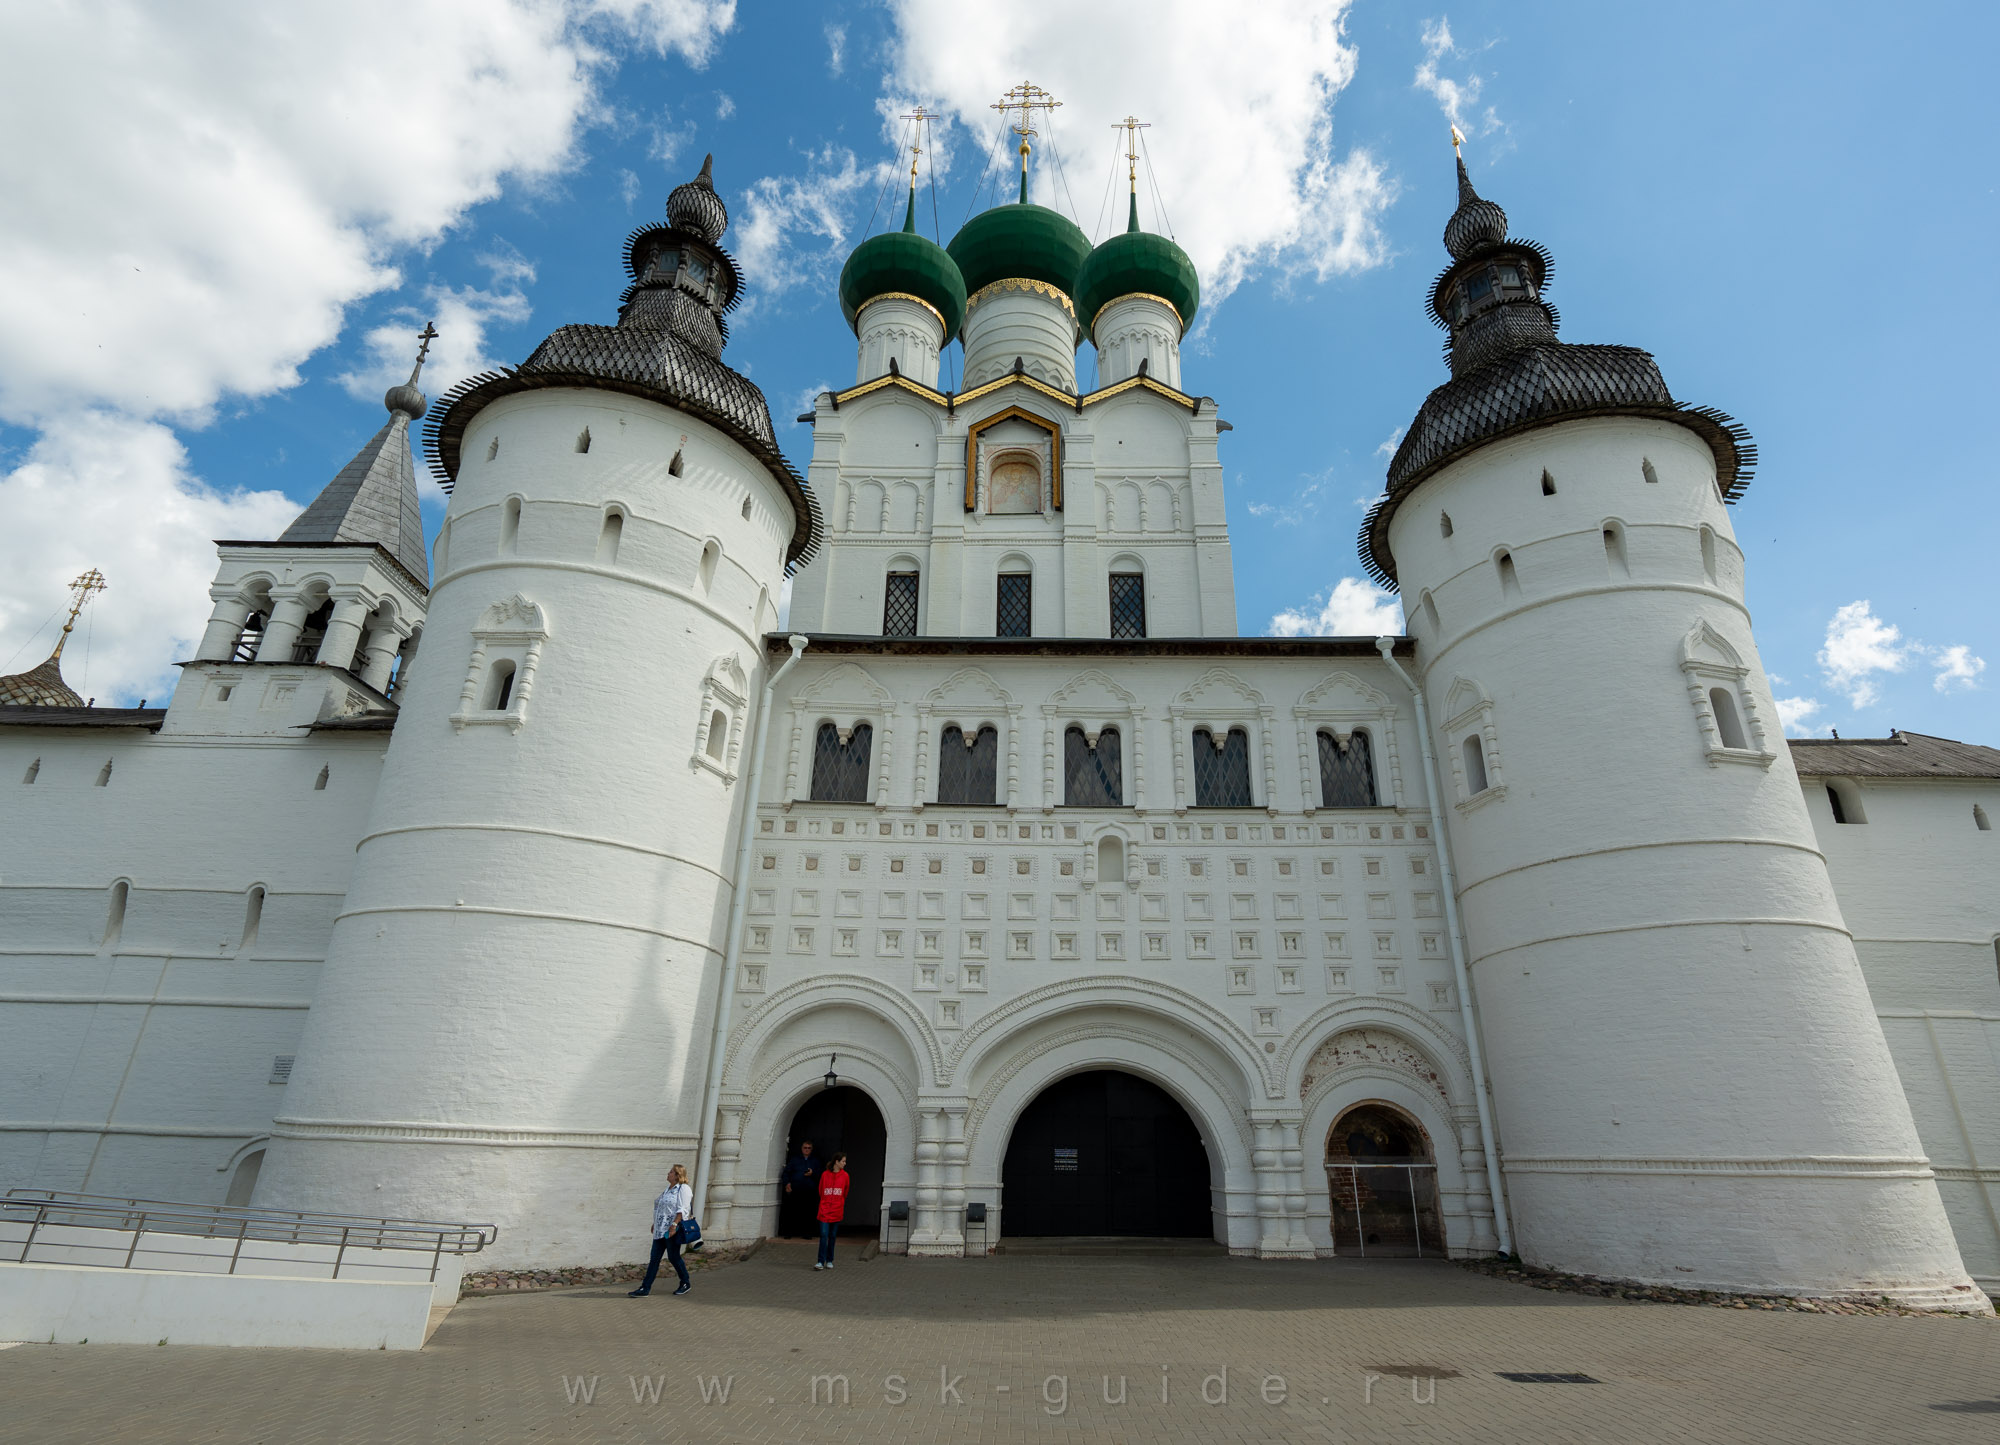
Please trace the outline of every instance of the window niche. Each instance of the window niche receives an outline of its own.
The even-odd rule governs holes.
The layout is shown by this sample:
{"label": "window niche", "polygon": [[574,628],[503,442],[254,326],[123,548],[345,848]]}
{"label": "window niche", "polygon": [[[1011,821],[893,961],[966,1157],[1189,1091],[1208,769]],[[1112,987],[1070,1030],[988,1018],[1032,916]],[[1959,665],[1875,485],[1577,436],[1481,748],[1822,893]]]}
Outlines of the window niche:
{"label": "window niche", "polygon": [[815,731],[810,800],[817,802],[864,803],[868,801],[873,733],[872,725],[863,721],[845,729],[831,720],[820,721]]}
{"label": "window niche", "polygon": [[1401,805],[1400,759],[1396,731],[1397,703],[1349,672],[1337,672],[1323,679],[1299,699],[1293,710],[1298,739],[1298,761],[1308,817],[1318,808],[1351,808]]}
{"label": "window niche", "polygon": [[[1169,710],[1175,746],[1175,812],[1191,807],[1261,807],[1276,814],[1277,783],[1272,748],[1275,714],[1262,695],[1226,668],[1212,668],[1174,699]],[[1256,804],[1252,793],[1260,793],[1265,802]]]}
{"label": "window niche", "polygon": [[1768,768],[1775,759],[1754,693],[1749,685],[1749,669],[1735,648],[1706,622],[1698,622],[1684,638],[1681,650],[1681,666],[1705,757],[1712,766],[1727,763],[1744,763]]}
{"label": "window niche", "polygon": [[536,672],[548,632],[543,608],[518,593],[509,599],[492,604],[481,615],[473,633],[473,644],[461,693],[459,709],[449,717],[455,731],[476,724],[500,724],[517,733],[524,722]]}
{"label": "window niche", "polygon": [[733,653],[716,657],[705,675],[697,716],[697,726],[690,762],[691,768],[715,773],[727,785],[735,783],[747,710],[748,684],[744,669]]}
{"label": "window niche", "polygon": [[1071,725],[1064,732],[1064,805],[1071,807],[1123,807],[1121,739],[1118,727],[1107,727],[1093,735],[1080,726]]}
{"label": "window niche", "polygon": [[1466,813],[1506,796],[1491,697],[1476,683],[1463,677],[1456,678],[1447,694],[1443,730],[1449,742],[1445,753],[1452,771],[1457,799],[1454,806]]}

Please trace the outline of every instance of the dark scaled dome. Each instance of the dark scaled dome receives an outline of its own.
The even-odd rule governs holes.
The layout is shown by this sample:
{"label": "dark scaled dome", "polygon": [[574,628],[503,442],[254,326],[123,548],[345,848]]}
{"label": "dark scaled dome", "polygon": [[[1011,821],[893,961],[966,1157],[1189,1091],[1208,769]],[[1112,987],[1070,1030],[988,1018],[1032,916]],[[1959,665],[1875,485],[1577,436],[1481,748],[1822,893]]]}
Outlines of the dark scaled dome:
{"label": "dark scaled dome", "polygon": [[1171,239],[1139,230],[1136,201],[1134,197],[1128,230],[1114,236],[1091,251],[1076,276],[1074,295],[1078,319],[1088,336],[1100,312],[1115,299],[1140,292],[1165,299],[1177,311],[1184,334],[1199,307],[1199,279],[1189,258]]}
{"label": "dark scaled dome", "polygon": [[676,187],[670,194],[665,207],[669,225],[712,243],[717,242],[727,228],[728,218],[726,207],[713,188],[712,171],[712,154],[708,154],[697,178]]}
{"label": "dark scaled dome", "polygon": [[868,302],[889,294],[912,295],[936,311],[945,328],[941,344],[948,344],[958,333],[966,310],[967,288],[957,264],[946,250],[915,231],[915,193],[913,188],[903,227],[900,231],[882,233],[864,240],[850,256],[840,276],[839,295],[844,317],[858,333],[858,314]]}
{"label": "dark scaled dome", "polygon": [[1074,222],[1051,209],[1023,201],[995,206],[972,218],[954,238],[947,248],[961,275],[968,297],[996,281],[1012,278],[1038,280],[1070,296],[1080,269],[1090,252],[1089,240]]}
{"label": "dark scaled dome", "polygon": [[1506,240],[1508,220],[1503,207],[1476,194],[1461,156],[1457,161],[1458,206],[1448,221],[1443,234],[1443,242],[1449,254],[1456,260],[1461,260],[1478,247]]}

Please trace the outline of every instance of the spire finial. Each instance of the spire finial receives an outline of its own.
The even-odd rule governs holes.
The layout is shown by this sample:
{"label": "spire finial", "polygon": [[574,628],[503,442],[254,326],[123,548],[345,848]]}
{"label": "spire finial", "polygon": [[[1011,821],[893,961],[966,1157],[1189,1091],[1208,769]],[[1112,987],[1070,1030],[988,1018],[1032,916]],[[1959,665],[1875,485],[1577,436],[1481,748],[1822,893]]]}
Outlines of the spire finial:
{"label": "spire finial", "polygon": [[420,344],[409,383],[414,386],[418,380],[431,343],[440,335],[435,328],[434,321],[427,320],[426,326],[418,335]]}
{"label": "spire finial", "polygon": [[712,172],[713,152],[705,154],[704,161],[700,171],[693,184],[701,185],[713,190]]}
{"label": "spire finial", "polygon": [[76,594],[64,626],[51,658],[59,658],[81,612],[94,593],[106,590],[108,584],[99,570],[93,567],[82,574],[68,586]]}
{"label": "spire finial", "polygon": [[901,118],[913,123],[912,132],[909,197],[903,231],[912,234],[916,233],[915,204],[919,166],[918,162],[922,152],[923,128],[934,117],[920,102],[911,113],[904,114]]}
{"label": "spire finial", "polygon": [[1012,126],[1019,139],[1019,151],[1021,168],[1020,201],[1026,204],[1028,197],[1028,159],[1030,152],[1029,137],[1039,134],[1032,125],[1032,111],[1038,109],[1048,112],[1063,104],[1041,87],[1024,81],[1004,94],[1001,102],[993,104],[989,107],[1002,113],[1017,110],[1021,113]]}
{"label": "spire finial", "polygon": [[1129,114],[1125,119],[1114,124],[1114,129],[1123,129],[1126,133],[1126,153],[1128,161],[1128,180],[1130,200],[1128,232],[1140,231],[1136,195],[1136,179],[1138,131],[1150,127],[1150,123],[1141,121]]}
{"label": "spire finial", "polygon": [[418,335],[420,346],[408,381],[389,390],[384,397],[385,408],[393,413],[402,413],[414,421],[422,417],[427,407],[427,399],[417,385],[431,343],[439,335],[432,321],[427,321],[425,328]]}
{"label": "spire finial", "polygon": [[1455,155],[1462,159],[1462,147],[1465,137],[1456,124],[1452,123],[1450,127],[1450,135]]}

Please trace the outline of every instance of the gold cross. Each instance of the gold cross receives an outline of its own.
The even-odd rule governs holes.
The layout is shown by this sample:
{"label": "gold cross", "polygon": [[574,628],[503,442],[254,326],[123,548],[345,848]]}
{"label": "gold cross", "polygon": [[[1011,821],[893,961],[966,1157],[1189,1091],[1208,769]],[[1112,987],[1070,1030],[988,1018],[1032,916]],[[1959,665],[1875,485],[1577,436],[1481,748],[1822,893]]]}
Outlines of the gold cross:
{"label": "gold cross", "polygon": [[1122,121],[1114,124],[1114,129],[1123,129],[1127,132],[1129,173],[1128,178],[1136,193],[1136,164],[1137,158],[1136,146],[1137,140],[1136,133],[1138,129],[1150,128],[1150,123],[1140,121],[1135,117],[1129,115]]}
{"label": "gold cross", "polygon": [[921,153],[921,143],[924,133],[923,128],[935,117],[920,103],[915,108],[913,112],[904,114],[900,118],[916,122],[911,147],[912,156],[911,171],[912,183],[914,187],[918,172],[918,159]]}
{"label": "gold cross", "polygon": [[1020,138],[1019,146],[1025,199],[1027,160],[1030,150],[1028,138],[1038,133],[1032,126],[1032,110],[1039,109],[1050,112],[1063,103],[1054,99],[1050,93],[1038,86],[1025,81],[1004,93],[1002,101],[988,107],[1004,113],[1018,109],[1020,117],[1011,127]]}
{"label": "gold cross", "polygon": [[76,595],[55,650],[54,655],[59,657],[80,613],[94,593],[106,590],[107,583],[99,570],[93,567],[73,581],[69,587]]}

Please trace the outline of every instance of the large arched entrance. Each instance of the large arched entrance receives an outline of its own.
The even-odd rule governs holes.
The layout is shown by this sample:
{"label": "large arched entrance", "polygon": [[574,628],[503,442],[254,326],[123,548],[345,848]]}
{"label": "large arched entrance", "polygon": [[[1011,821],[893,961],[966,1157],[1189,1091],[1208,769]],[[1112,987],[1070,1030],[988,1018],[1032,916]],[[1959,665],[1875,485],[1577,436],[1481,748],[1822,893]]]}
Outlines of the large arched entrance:
{"label": "large arched entrance", "polygon": [[1086,1236],[1213,1237],[1210,1164],[1200,1133],[1184,1108],[1160,1087],[1128,1073],[1101,1070],[1066,1076],[1039,1094],[1013,1125],[1003,1167],[1004,1232],[1010,1236]]}
{"label": "large arched entrance", "polygon": [[1418,1256],[1445,1255],[1435,1159],[1429,1137],[1421,1125],[1403,1111],[1384,1103],[1370,1101],[1346,1110],[1333,1124],[1327,1140],[1326,1166],[1331,1200],[1331,1230],[1336,1252],[1342,1255]]}
{"label": "large arched entrance", "polygon": [[[788,1135],[784,1156],[787,1164],[797,1158],[804,1141],[813,1143],[815,1165],[823,1168],[836,1154],[845,1152],[851,1181],[842,1229],[842,1235],[871,1235],[878,1231],[887,1148],[886,1126],[879,1110],[866,1091],[843,1084],[808,1097],[795,1112]],[[789,1195],[779,1192],[779,1236],[809,1237],[817,1234],[817,1193],[795,1187]]]}

